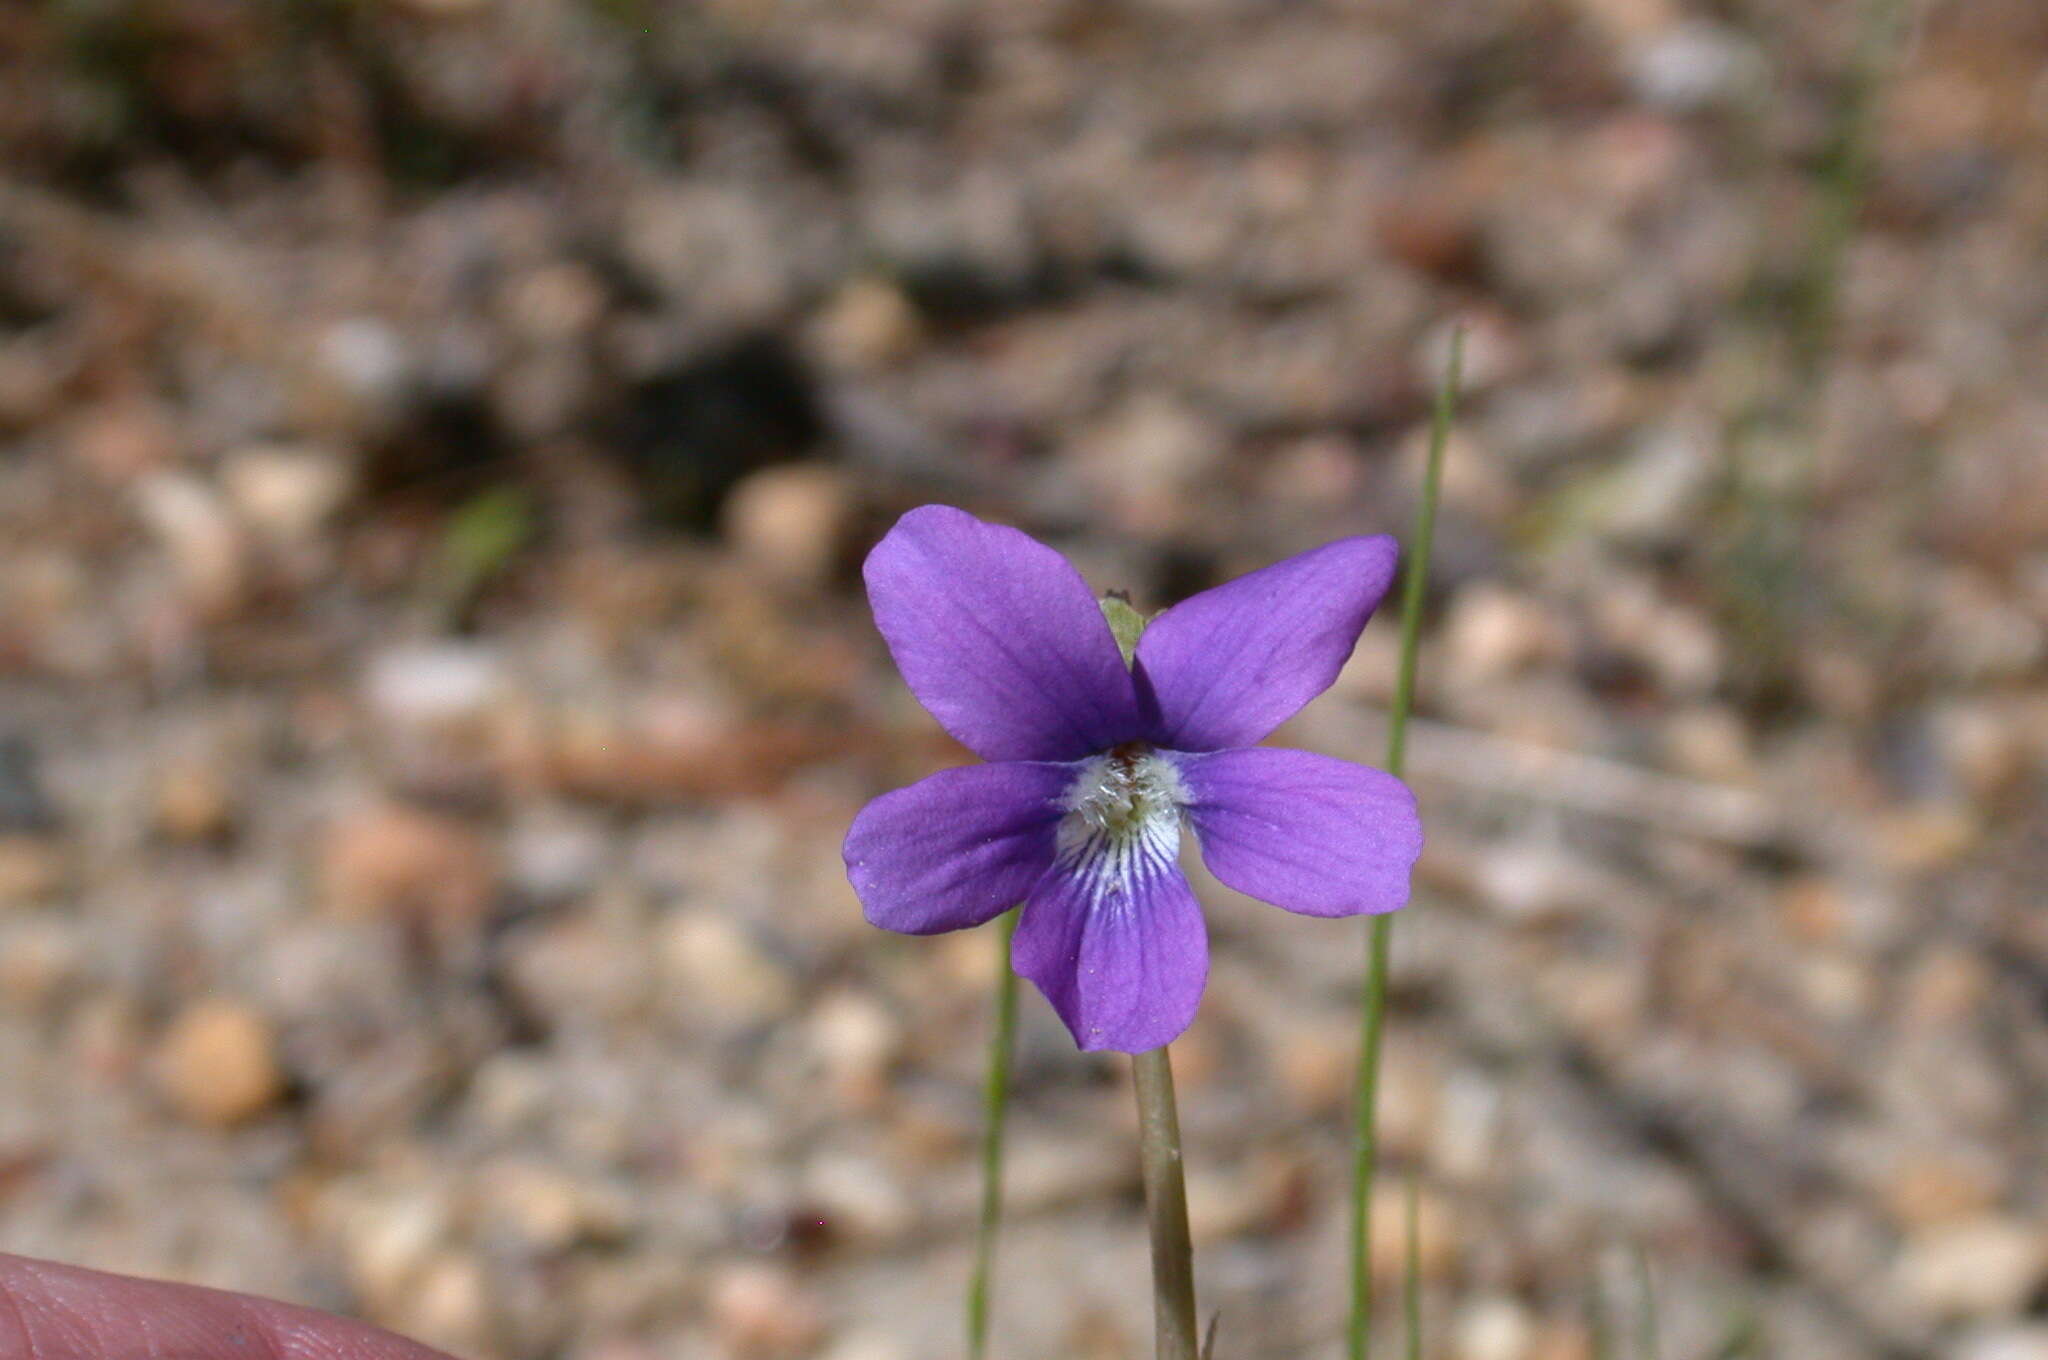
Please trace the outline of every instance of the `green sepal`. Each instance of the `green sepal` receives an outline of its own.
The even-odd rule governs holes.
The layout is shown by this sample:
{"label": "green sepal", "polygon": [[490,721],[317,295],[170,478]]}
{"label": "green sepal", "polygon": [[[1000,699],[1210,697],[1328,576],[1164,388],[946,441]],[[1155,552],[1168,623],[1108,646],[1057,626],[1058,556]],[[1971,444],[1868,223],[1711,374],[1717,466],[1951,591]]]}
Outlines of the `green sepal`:
{"label": "green sepal", "polygon": [[1119,592],[1112,592],[1099,599],[1099,605],[1115,639],[1127,668],[1131,665],[1139,640],[1150,619],[1133,607],[1126,596]]}

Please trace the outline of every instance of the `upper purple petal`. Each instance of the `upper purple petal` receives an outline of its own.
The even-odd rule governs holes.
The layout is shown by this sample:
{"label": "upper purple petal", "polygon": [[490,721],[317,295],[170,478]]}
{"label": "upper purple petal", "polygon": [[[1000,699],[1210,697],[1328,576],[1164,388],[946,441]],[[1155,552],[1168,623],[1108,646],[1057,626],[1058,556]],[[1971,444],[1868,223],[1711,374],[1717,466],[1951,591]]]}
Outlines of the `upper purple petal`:
{"label": "upper purple petal", "polygon": [[910,689],[949,733],[987,760],[1073,760],[1132,739],[1139,730],[1134,685],[1099,606],[1081,575],[1058,553],[1013,528],[989,524],[953,507],[931,505],[906,513],[869,555],[864,570],[875,621]]}
{"label": "upper purple petal", "polygon": [[910,934],[930,934],[978,925],[1022,902],[1053,861],[1061,794],[1074,777],[1070,765],[1005,762],[952,768],[872,800],[855,819],[842,847],[849,877],[869,923]]}
{"label": "upper purple petal", "polygon": [[1169,608],[1146,627],[1136,651],[1137,685],[1150,720],[1150,739],[1159,745],[1179,750],[1211,750],[1255,745],[1334,681],[1393,577],[1399,549],[1391,537],[1346,538],[1287,559],[1191,597]]}
{"label": "upper purple petal", "polygon": [[1402,780],[1384,772],[1331,757],[1291,749],[1251,748],[1174,756],[1191,800],[1186,809],[1207,866],[1225,885],[1287,910],[1317,916],[1343,916],[1394,910],[1409,900],[1411,870],[1424,842],[1414,797]]}
{"label": "upper purple petal", "polygon": [[1179,1036],[1193,1020],[1208,974],[1206,924],[1190,884],[1171,860],[1151,865],[1111,892],[1072,865],[1053,868],[1029,896],[1013,940],[1012,960],[1015,970],[1038,986],[1083,1050],[1137,1053],[1163,1046]]}

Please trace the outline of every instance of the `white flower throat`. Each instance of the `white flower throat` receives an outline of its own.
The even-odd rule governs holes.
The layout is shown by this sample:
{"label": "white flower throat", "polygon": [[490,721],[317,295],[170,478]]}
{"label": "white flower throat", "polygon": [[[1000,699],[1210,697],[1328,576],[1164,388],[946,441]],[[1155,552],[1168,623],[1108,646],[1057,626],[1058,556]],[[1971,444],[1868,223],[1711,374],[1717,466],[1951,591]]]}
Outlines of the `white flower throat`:
{"label": "white flower throat", "polygon": [[1183,810],[1190,796],[1173,762],[1142,743],[1128,743],[1083,762],[1061,801],[1065,811],[1057,830],[1058,861],[1086,882],[1096,903],[1127,894],[1133,884],[1172,864],[1178,854]]}

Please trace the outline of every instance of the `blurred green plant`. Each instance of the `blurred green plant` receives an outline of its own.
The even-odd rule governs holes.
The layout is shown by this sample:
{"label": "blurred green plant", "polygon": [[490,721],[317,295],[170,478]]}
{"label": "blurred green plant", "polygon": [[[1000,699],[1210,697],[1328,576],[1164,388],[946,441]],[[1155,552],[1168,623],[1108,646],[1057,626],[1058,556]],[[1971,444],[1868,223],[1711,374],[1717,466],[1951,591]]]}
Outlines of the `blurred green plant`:
{"label": "blurred green plant", "polygon": [[1647,1251],[1638,1242],[1631,1253],[1637,1297],[1636,1360],[1657,1360],[1660,1352],[1660,1326],[1654,1277]]}
{"label": "blurred green plant", "polygon": [[1422,1360],[1424,1353],[1424,1338],[1422,1318],[1420,1248],[1420,1183],[1418,1175],[1411,1174],[1406,1183],[1403,1290],[1406,1351],[1406,1360]]}
{"label": "blurred green plant", "polygon": [[[1353,1190],[1349,1240],[1351,1295],[1348,1339],[1350,1360],[1365,1360],[1369,1354],[1372,1305],[1370,1248],[1374,1187],[1378,1161],[1377,1101],[1386,1012],[1393,913],[1372,917],[1361,1005],[1361,1028],[1354,1122]],[[1423,603],[1442,482],[1444,457],[1461,380],[1464,339],[1462,326],[1452,332],[1445,375],[1437,393],[1423,483],[1414,531],[1407,546],[1400,648],[1395,691],[1390,716],[1386,771],[1400,777],[1405,765],[1406,729],[1413,701]]]}
{"label": "blurred green plant", "polygon": [[1762,1325],[1752,1309],[1745,1306],[1735,1310],[1720,1341],[1708,1355],[1708,1360],[1739,1360],[1743,1357],[1764,1354]]}
{"label": "blurred green plant", "polygon": [[520,486],[502,485],[481,492],[460,505],[449,518],[428,574],[426,589],[431,610],[444,626],[456,626],[466,617],[482,591],[534,538],[537,515],[532,492]]}
{"label": "blurred green plant", "polygon": [[1012,909],[1002,917],[997,930],[995,1021],[989,1049],[984,1087],[980,1209],[967,1300],[968,1354],[971,1360],[983,1360],[987,1349],[995,1257],[1002,1215],[1004,1143],[1017,1014],[1018,978],[1010,963],[1010,945],[1022,909]]}
{"label": "blurred green plant", "polygon": [[1855,55],[1836,105],[1833,132],[1821,162],[1815,199],[1793,278],[1777,280],[1763,263],[1751,285],[1750,310],[1764,324],[1742,338],[1727,373],[1737,391],[1726,431],[1722,546],[1714,575],[1724,622],[1741,645],[1734,652],[1744,672],[1738,678],[1753,700],[1771,700],[1788,685],[1792,644],[1817,609],[1840,606],[1805,550],[1815,499],[1822,415],[1820,400],[1837,341],[1839,302],[1848,251],[1855,237],[1870,180],[1875,130],[1902,37],[1906,0],[1863,0]]}
{"label": "blurred green plant", "polygon": [[437,96],[415,62],[417,20],[399,7],[365,0],[224,0],[204,6],[168,0],[55,0],[28,8],[18,25],[19,41],[47,59],[27,66],[31,102],[45,117],[38,138],[24,146],[30,164],[66,192],[97,200],[119,199],[133,167],[166,159],[200,178],[257,165],[288,174],[318,162],[361,159],[402,189],[441,189],[517,159],[549,155],[553,128],[546,117],[475,119]]}

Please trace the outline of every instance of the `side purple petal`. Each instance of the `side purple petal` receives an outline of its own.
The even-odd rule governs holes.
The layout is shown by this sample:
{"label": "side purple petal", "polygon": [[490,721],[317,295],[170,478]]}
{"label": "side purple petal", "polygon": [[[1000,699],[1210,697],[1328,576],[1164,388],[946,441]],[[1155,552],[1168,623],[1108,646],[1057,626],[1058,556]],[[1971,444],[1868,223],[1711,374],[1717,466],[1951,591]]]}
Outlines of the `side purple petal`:
{"label": "side purple petal", "polygon": [[1388,773],[1323,755],[1280,748],[1251,748],[1175,757],[1191,800],[1186,810],[1208,867],[1224,884],[1266,902],[1302,914],[1333,917],[1394,910],[1409,900],[1411,870],[1422,849],[1423,835],[1413,795],[1404,783]]}
{"label": "side purple petal", "polygon": [[1053,862],[1061,793],[1074,776],[1071,766],[1007,761],[949,769],[872,800],[855,819],[842,847],[849,877],[869,923],[906,934],[931,934],[979,925],[1023,901]]}
{"label": "side purple petal", "polygon": [[1206,925],[1190,885],[1177,866],[1167,861],[1132,879],[1127,888],[1101,894],[1098,884],[1067,866],[1053,869],[1029,897],[1013,941],[1012,960],[1015,970],[1038,986],[1082,1050],[1139,1053],[1165,1045],[1180,1035],[1193,1020],[1209,972]]}
{"label": "side purple petal", "polygon": [[1145,629],[1136,652],[1137,684],[1154,744],[1181,750],[1214,750],[1255,745],[1332,683],[1351,654],[1361,631],[1393,579],[1399,549],[1391,537],[1347,538],[1298,555],[1198,594],[1166,610]]}
{"label": "side purple petal", "polygon": [[863,570],[876,623],[910,689],[949,733],[987,760],[1073,760],[1135,737],[1139,728],[1133,683],[1096,601],[1081,575],[1058,553],[1013,528],[985,523],[955,508],[933,504],[907,512],[869,555]]}

